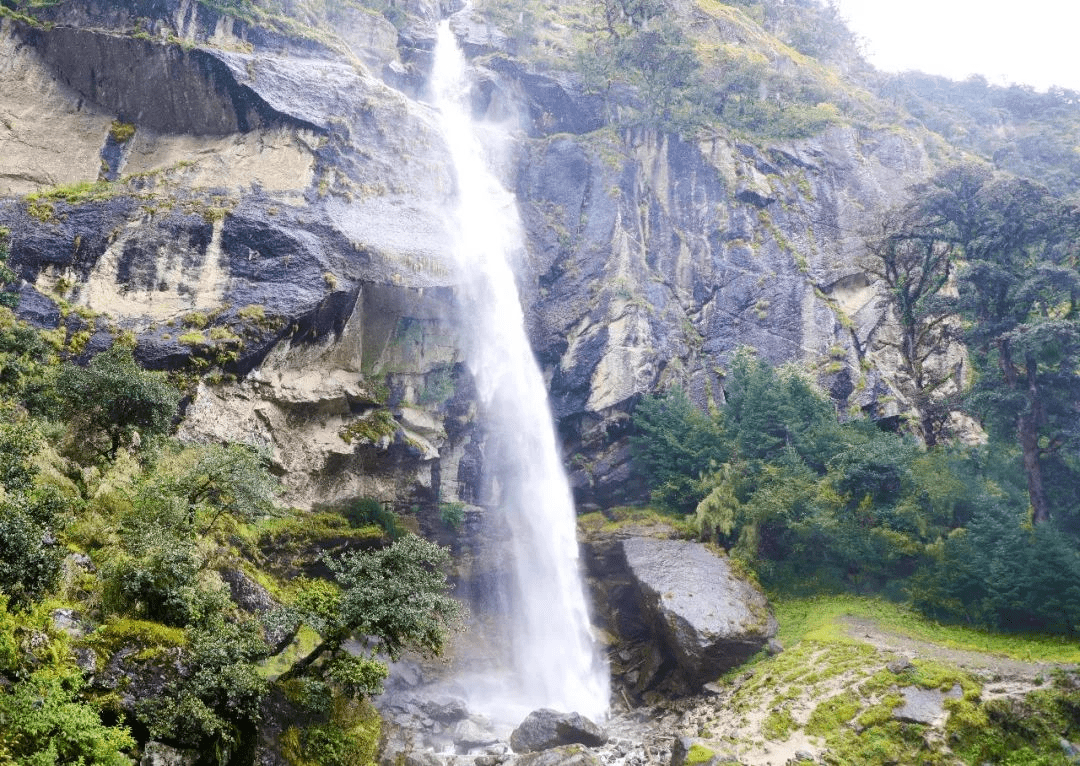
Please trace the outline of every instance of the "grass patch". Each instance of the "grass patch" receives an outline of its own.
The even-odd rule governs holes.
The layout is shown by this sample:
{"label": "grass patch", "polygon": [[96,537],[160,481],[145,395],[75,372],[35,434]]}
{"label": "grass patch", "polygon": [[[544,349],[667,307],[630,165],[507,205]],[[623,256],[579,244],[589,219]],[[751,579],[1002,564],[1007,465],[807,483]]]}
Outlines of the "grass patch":
{"label": "grass patch", "polygon": [[681,537],[696,537],[692,517],[647,506],[636,507],[624,506],[583,514],[578,517],[578,524],[584,532],[611,532],[628,526],[647,525],[665,525],[674,529]]}
{"label": "grass patch", "polygon": [[961,626],[939,624],[901,605],[878,599],[845,595],[804,598],[775,598],[773,605],[780,627],[778,638],[785,647],[806,639],[821,641],[851,641],[844,634],[841,618],[848,616],[875,620],[884,630],[909,638],[925,641],[947,648],[982,652],[1023,661],[1037,661],[1069,664],[1080,663],[1080,642],[1063,637],[1023,634],[998,634]]}

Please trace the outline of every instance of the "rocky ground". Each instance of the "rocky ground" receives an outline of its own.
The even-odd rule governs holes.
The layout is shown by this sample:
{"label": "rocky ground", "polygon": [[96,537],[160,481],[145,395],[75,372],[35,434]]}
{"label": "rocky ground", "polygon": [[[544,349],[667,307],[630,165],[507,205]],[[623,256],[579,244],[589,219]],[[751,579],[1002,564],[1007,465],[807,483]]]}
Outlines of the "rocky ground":
{"label": "rocky ground", "polygon": [[[629,706],[627,690],[616,687],[611,718],[599,723],[607,740],[599,745],[589,739],[593,734],[567,726],[562,740],[555,738],[533,753],[521,753],[505,735],[481,734],[485,722],[452,702],[394,705],[387,711],[390,748],[384,753],[384,761],[422,766],[496,766],[503,763],[524,766],[666,766],[738,764],[745,766],[788,766],[792,764],[964,763],[950,751],[949,716],[962,714],[961,703],[1008,699],[1018,702],[1034,691],[1051,689],[1055,673],[1071,669],[1061,664],[1012,659],[988,652],[956,649],[903,635],[867,618],[849,616],[837,620],[839,638],[826,641],[802,640],[776,656],[764,656],[706,686],[700,693],[652,705]],[[878,736],[884,731],[901,732],[906,743],[870,756],[856,746],[858,739]],[[437,752],[413,744],[403,748],[403,726],[415,733],[426,728],[445,733]],[[1072,763],[1073,746],[1062,739],[1060,756]]]}

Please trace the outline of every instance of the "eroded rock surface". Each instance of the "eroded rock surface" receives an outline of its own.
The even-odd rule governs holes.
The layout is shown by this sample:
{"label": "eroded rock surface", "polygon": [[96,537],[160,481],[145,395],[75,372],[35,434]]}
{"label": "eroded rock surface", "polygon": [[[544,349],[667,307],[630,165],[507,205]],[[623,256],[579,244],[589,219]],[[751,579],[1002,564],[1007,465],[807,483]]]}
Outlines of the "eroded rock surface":
{"label": "eroded rock surface", "polygon": [[631,538],[621,542],[627,565],[639,587],[644,611],[651,621],[657,637],[690,683],[699,686],[714,680],[723,672],[743,662],[759,650],[777,632],[777,625],[764,594],[751,583],[735,574],[726,558],[695,542],[646,538]]}

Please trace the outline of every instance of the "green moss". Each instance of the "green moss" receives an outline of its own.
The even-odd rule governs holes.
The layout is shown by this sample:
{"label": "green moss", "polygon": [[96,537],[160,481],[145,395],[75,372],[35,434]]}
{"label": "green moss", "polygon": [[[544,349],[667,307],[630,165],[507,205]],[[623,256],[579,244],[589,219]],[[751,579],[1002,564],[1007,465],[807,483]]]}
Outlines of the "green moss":
{"label": "green moss", "polygon": [[785,709],[780,709],[769,713],[762,725],[762,732],[768,739],[776,741],[782,741],[787,739],[790,734],[797,726],[789,711]]}
{"label": "green moss", "polygon": [[903,696],[897,693],[893,693],[885,696],[881,701],[865,710],[858,718],[858,725],[864,729],[885,724],[893,719],[893,711],[905,702]]}
{"label": "green moss", "polygon": [[828,699],[819,704],[812,712],[805,727],[805,733],[816,736],[827,737],[851,721],[858,712],[861,706],[859,701],[846,694],[841,694]]}
{"label": "green moss", "polygon": [[709,762],[715,756],[715,752],[707,747],[699,743],[694,743],[687,754],[685,762],[686,766],[697,766],[695,765]]}
{"label": "green moss", "polygon": [[182,326],[198,329],[203,329],[208,325],[209,320],[206,314],[202,312],[197,311],[186,314],[181,320]]}
{"label": "green moss", "polygon": [[183,647],[188,643],[184,629],[166,626],[156,622],[126,618],[109,621],[100,627],[84,641],[105,660],[120,649],[127,647],[137,647],[142,655],[147,656],[168,648]]}
{"label": "green moss", "polygon": [[373,412],[367,417],[357,420],[342,428],[337,435],[348,444],[352,444],[355,440],[362,440],[368,443],[375,444],[385,438],[394,436],[398,429],[398,424],[389,410],[381,409]]}
{"label": "green moss", "polygon": [[109,135],[116,143],[123,144],[127,143],[134,135],[136,131],[136,126],[130,123],[126,123],[116,120],[111,123]]}
{"label": "green moss", "polygon": [[696,537],[696,532],[691,519],[683,515],[668,511],[647,506],[643,507],[622,506],[584,514],[578,517],[579,526],[585,531],[611,532],[629,526],[666,526],[671,528],[684,537]]}
{"label": "green moss", "polygon": [[303,727],[291,727],[282,734],[280,741],[282,755],[291,766],[368,766],[375,763],[381,731],[381,720],[376,710],[366,701],[355,701],[337,697],[332,702],[329,723]]}

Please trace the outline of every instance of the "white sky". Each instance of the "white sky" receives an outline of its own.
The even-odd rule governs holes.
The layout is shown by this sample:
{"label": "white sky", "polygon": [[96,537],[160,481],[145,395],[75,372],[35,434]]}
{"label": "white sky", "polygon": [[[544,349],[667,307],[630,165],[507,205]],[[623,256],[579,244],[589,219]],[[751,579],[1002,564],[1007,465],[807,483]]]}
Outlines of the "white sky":
{"label": "white sky", "polygon": [[1080,91],[1080,0],[834,0],[850,27],[863,41],[864,52],[876,68],[887,71],[917,70],[961,80],[977,72],[995,84],[1028,84],[1040,90],[1056,85]]}

